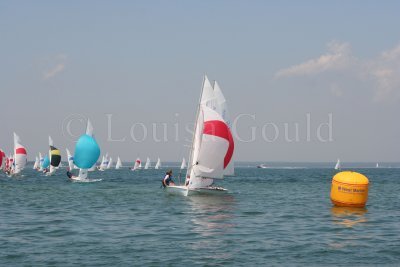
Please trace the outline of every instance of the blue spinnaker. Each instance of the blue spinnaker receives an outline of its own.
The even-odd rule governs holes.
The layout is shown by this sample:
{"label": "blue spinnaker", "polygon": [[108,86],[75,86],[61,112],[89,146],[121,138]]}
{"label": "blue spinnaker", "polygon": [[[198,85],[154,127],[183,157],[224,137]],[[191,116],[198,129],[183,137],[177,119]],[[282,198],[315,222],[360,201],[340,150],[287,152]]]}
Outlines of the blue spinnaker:
{"label": "blue spinnaker", "polygon": [[50,161],[48,156],[46,155],[43,160],[42,167],[43,168],[48,168],[50,165]]}
{"label": "blue spinnaker", "polygon": [[100,155],[100,150],[99,146],[94,138],[88,135],[85,134],[81,136],[77,142],[75,147],[74,164],[78,167],[82,169],[88,169],[92,167],[97,161]]}

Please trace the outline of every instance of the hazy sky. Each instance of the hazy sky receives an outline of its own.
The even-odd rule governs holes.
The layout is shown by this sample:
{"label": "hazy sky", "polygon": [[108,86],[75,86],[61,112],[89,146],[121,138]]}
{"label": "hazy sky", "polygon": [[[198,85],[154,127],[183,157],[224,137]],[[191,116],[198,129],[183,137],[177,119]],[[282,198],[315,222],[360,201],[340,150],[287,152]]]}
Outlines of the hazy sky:
{"label": "hazy sky", "polygon": [[[339,157],[343,161],[399,161],[400,113],[400,1],[122,1],[0,1],[0,92],[1,108],[0,147],[11,152],[13,131],[17,132],[28,150],[28,157],[32,160],[35,153],[47,151],[47,135],[51,135],[56,146],[63,150],[67,147],[74,150],[73,136],[84,132],[84,125],[78,118],[91,118],[101,150],[128,161],[140,156],[176,161],[187,155],[190,136],[185,130],[185,125],[194,121],[203,74],[218,81],[228,101],[232,120],[237,118],[235,161],[334,161]],[[167,126],[166,141],[162,140],[164,122]],[[294,137],[296,124],[299,130],[298,141]],[[142,142],[144,126],[147,130],[147,138]],[[111,116],[112,128],[107,126]],[[174,127],[178,127],[177,141]],[[154,138],[153,123],[157,132]],[[307,127],[307,117],[312,122]]]}

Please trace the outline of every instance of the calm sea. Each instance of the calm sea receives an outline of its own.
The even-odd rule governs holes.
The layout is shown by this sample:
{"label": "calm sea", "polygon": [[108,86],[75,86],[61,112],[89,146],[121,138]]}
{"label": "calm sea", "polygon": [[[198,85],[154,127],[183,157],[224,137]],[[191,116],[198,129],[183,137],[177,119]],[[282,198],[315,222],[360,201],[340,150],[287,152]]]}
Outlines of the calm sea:
{"label": "calm sea", "polygon": [[[0,266],[210,266],[331,265],[400,265],[400,168],[354,168],[370,178],[369,200],[366,209],[334,208],[329,199],[331,179],[335,172],[331,169],[320,165],[294,164],[287,166],[276,164],[270,169],[256,169],[253,163],[236,168],[236,177],[229,177],[218,184],[229,189],[229,193],[222,196],[192,196],[188,197],[167,195],[160,187],[164,169],[133,172],[127,169],[89,173],[90,177],[104,179],[97,183],[72,183],[66,178],[64,170],[52,177],[47,177],[27,168],[24,178],[12,179],[0,174]],[[175,168],[175,181],[179,171]]]}

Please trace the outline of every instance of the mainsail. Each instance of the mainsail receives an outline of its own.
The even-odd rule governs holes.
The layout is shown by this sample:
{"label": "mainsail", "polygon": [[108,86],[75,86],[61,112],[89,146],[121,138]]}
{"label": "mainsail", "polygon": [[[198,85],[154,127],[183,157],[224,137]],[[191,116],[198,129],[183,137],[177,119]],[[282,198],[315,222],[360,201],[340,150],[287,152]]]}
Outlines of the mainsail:
{"label": "mainsail", "polygon": [[188,166],[186,166],[186,161],[184,157],[182,160],[182,161],[180,169],[184,169]]}
{"label": "mainsail", "polygon": [[118,157],[117,162],[115,168],[116,169],[120,169],[122,167],[122,163],[119,156]]}
{"label": "mainsail", "polygon": [[340,170],[341,168],[341,166],[340,159],[338,159],[336,164],[334,168],[336,170]]}
{"label": "mainsail", "polygon": [[155,164],[155,169],[157,169],[161,168],[161,161],[159,157],[157,160],[156,166]]}
{"label": "mainsail", "polygon": [[112,166],[113,162],[112,157],[110,157],[107,165],[106,169],[110,169]]}
{"label": "mainsail", "polygon": [[74,159],[68,148],[66,150],[68,162],[69,169],[70,171],[74,169],[74,165],[73,161]]}
{"label": "mainsail", "polygon": [[149,169],[151,165],[151,162],[149,157],[147,157],[144,169]]}

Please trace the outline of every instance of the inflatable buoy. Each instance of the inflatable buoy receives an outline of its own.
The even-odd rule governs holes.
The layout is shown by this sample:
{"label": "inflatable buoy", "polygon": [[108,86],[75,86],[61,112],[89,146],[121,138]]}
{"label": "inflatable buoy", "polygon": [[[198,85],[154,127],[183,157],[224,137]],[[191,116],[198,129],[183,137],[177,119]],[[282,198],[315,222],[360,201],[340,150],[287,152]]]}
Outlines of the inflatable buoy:
{"label": "inflatable buoy", "polygon": [[333,204],[337,206],[358,207],[365,207],[368,197],[368,189],[369,181],[367,177],[359,173],[350,171],[344,171],[338,173],[334,176],[332,180],[331,193],[330,197]]}

